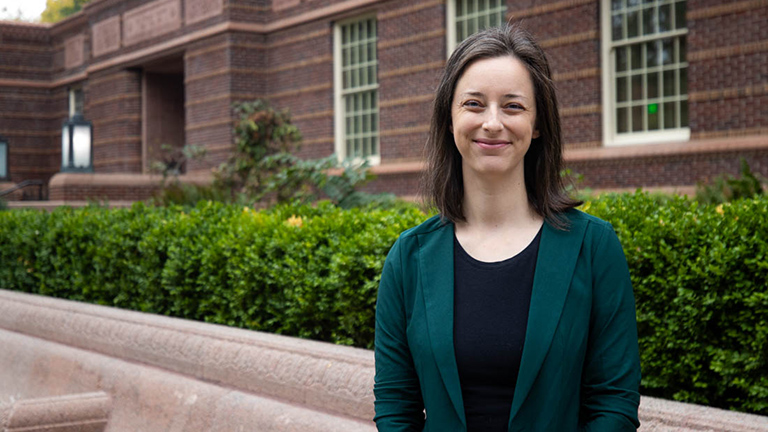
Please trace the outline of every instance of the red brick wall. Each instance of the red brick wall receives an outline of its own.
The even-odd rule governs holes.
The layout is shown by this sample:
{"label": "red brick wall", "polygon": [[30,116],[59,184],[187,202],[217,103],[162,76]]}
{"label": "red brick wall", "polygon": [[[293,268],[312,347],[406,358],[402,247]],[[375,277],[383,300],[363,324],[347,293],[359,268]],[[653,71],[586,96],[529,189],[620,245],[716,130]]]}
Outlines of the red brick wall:
{"label": "red brick wall", "polygon": [[58,132],[62,119],[60,107],[51,103],[52,93],[45,85],[51,77],[52,52],[50,47],[51,39],[48,30],[43,26],[5,22],[0,24],[0,80],[25,80],[39,85],[20,88],[0,85],[0,135],[8,140],[8,173],[10,182],[17,183],[27,179],[38,179],[46,181],[60,169],[60,132]]}
{"label": "red brick wall", "polygon": [[122,70],[118,68],[91,74],[85,84],[85,117],[93,123],[93,157],[94,171],[98,173],[142,173],[142,158],[141,141],[142,137],[141,106],[141,72],[137,70]]}

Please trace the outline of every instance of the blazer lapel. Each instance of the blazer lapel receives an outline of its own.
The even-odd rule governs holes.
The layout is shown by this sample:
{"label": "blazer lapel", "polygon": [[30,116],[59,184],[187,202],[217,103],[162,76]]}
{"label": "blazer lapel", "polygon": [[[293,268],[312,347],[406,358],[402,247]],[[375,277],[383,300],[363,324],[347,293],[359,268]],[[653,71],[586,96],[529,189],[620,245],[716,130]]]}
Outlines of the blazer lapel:
{"label": "blazer lapel", "polygon": [[419,244],[419,261],[420,277],[426,310],[427,326],[431,344],[437,366],[448,394],[460,420],[466,427],[466,422],[454,347],[453,333],[454,313],[454,263],[453,251],[454,231],[453,224],[448,223],[435,231],[424,234],[418,236]]}
{"label": "blazer lapel", "polygon": [[528,394],[535,380],[550,346],[561,315],[586,229],[586,224],[577,220],[572,220],[568,231],[559,230],[545,223],[542,232],[534,278],[524,346],[509,420],[514,418]]}

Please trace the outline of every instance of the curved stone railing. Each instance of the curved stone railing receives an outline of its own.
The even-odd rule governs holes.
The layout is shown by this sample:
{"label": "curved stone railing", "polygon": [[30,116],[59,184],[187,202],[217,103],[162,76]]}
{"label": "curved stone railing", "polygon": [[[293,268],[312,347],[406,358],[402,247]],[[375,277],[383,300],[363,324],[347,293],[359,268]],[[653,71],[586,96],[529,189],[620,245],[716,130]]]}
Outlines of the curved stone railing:
{"label": "curved stone railing", "polygon": [[[251,430],[276,431],[373,431],[373,355],[371,351],[160,316],[0,290],[0,347],[0,388],[0,403],[10,396],[18,400],[101,391],[112,397],[112,411],[107,431],[216,431]],[[719,432],[768,431],[768,418],[643,397],[641,408],[642,430],[665,431],[707,430]]]}
{"label": "curved stone railing", "polygon": [[111,402],[109,396],[103,392],[88,393],[53,397],[20,400],[13,403],[0,404],[0,431],[6,432],[69,432],[73,431],[84,432],[103,432],[107,425],[111,408]]}

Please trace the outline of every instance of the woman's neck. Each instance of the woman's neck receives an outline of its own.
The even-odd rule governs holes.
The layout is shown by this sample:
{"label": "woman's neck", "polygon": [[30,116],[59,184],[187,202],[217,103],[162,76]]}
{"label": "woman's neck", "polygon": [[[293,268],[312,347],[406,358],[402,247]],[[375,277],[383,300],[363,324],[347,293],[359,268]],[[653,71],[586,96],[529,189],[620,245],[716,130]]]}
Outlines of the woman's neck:
{"label": "woman's neck", "polygon": [[493,178],[473,176],[464,176],[464,191],[463,208],[466,221],[461,225],[467,225],[477,229],[493,231],[506,228],[523,227],[535,225],[540,226],[541,219],[529,203],[524,181],[524,177],[521,172],[519,176],[497,177]]}

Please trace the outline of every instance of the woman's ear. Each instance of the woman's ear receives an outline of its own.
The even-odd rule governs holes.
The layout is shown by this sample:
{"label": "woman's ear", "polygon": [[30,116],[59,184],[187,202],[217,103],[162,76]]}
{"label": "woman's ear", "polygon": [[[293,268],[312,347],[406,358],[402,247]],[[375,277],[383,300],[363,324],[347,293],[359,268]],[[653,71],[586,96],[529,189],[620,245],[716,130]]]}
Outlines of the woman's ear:
{"label": "woman's ear", "polygon": [[539,138],[540,134],[537,128],[536,130],[534,130],[532,135],[532,139],[536,139]]}

